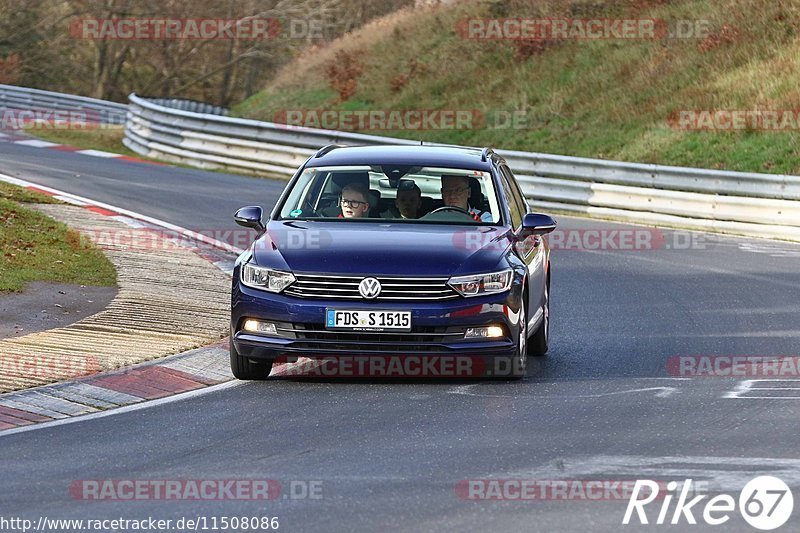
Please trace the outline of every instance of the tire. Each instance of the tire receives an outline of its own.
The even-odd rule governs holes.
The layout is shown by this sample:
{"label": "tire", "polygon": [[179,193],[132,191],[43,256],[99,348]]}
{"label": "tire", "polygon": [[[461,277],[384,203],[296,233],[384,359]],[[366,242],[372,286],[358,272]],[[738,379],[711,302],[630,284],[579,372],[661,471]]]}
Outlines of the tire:
{"label": "tire", "polygon": [[549,348],[550,311],[550,284],[549,277],[545,287],[545,296],[543,310],[543,318],[535,333],[530,338],[528,346],[528,355],[539,357],[545,356]]}
{"label": "tire", "polygon": [[232,373],[235,378],[242,380],[257,380],[266,379],[270,374],[272,367],[272,361],[257,362],[253,362],[249,359],[240,355],[236,350],[231,339],[229,344],[230,354],[230,364]]}
{"label": "tire", "polygon": [[520,308],[519,323],[520,323],[518,337],[516,347],[513,358],[511,372],[511,379],[518,380],[526,376],[527,366],[528,334],[527,327],[527,314],[526,309],[527,295],[525,292],[523,298]]}

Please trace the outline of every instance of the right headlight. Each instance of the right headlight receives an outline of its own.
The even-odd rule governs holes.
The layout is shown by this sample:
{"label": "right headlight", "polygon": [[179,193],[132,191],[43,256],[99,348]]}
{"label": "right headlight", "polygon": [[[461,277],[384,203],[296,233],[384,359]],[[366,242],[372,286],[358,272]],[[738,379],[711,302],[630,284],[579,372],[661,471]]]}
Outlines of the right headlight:
{"label": "right headlight", "polygon": [[291,272],[287,272],[266,268],[260,267],[250,264],[246,264],[241,267],[241,274],[240,278],[242,283],[249,287],[276,293],[280,293],[295,281],[295,277]]}
{"label": "right headlight", "polygon": [[484,274],[471,275],[465,276],[451,277],[448,283],[456,292],[465,297],[478,296],[488,294],[500,293],[509,290],[513,276],[513,272],[510,268],[502,271]]}

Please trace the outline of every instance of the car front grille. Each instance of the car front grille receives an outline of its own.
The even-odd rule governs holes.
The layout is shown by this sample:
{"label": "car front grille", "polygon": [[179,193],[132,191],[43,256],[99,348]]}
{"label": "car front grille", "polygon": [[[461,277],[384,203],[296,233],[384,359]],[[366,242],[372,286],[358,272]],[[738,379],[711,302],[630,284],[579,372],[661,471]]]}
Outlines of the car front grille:
{"label": "car front grille", "polygon": [[442,350],[441,344],[461,340],[464,336],[464,328],[414,326],[410,332],[401,332],[383,331],[379,332],[359,331],[341,331],[324,329],[324,325],[295,323],[291,327],[279,326],[278,333],[282,336],[296,339],[292,346],[296,349],[321,350],[329,352],[354,353],[375,351],[386,352],[437,352]]}
{"label": "car front grille", "polygon": [[439,301],[459,298],[458,294],[447,284],[448,278],[444,277],[398,277],[374,276],[380,283],[382,288],[380,294],[376,298],[366,299],[360,294],[358,288],[359,284],[366,276],[341,276],[295,273],[296,281],[284,291],[284,295],[302,298],[333,299],[369,301]]}

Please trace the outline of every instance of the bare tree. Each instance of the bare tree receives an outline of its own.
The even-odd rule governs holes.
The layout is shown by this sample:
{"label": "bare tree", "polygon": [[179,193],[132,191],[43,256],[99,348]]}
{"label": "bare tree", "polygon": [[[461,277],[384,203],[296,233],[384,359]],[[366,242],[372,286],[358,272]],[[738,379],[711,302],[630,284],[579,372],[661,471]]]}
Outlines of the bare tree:
{"label": "bare tree", "polygon": [[[41,0],[0,0],[0,77],[19,84],[123,101],[130,92],[154,95],[193,98],[229,105],[259,90],[268,77],[306,46],[322,44],[358,27],[373,18],[413,3],[413,0],[232,0],[223,3],[213,0],[64,0],[60,2]],[[99,38],[84,34],[81,29],[86,21],[109,21],[117,19],[208,19],[230,20],[236,26],[248,24],[256,19],[269,20],[272,28],[281,30],[262,39],[223,39],[155,38],[141,39]]]}

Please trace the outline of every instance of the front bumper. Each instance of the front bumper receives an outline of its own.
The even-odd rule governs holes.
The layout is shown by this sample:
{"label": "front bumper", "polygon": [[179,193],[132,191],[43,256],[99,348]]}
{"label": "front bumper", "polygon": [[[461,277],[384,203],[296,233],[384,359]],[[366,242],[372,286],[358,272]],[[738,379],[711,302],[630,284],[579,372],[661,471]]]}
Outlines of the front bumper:
{"label": "front bumper", "polygon": [[[251,289],[235,282],[232,301],[231,334],[234,347],[241,356],[264,360],[299,357],[318,358],[360,356],[462,356],[487,359],[512,356],[515,350],[518,333],[518,317],[521,295],[517,284],[503,294],[434,302],[361,302],[295,298]],[[412,332],[332,331],[325,328],[326,308],[353,309],[405,310],[411,312]],[[502,325],[506,336],[488,340],[463,338],[467,327]],[[276,323],[279,335],[273,336],[257,334],[241,330],[243,322],[249,318]]]}

